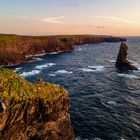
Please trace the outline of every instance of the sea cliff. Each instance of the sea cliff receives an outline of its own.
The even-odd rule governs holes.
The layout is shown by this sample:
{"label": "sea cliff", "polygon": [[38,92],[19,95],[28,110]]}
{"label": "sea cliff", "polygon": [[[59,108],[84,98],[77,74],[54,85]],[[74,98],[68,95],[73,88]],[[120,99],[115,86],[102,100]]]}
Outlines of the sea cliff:
{"label": "sea cliff", "polygon": [[21,77],[17,74],[7,69],[0,68],[0,140],[75,140],[71,125],[70,116],[68,112],[69,106],[69,99],[68,94],[66,90],[60,86],[44,82],[42,79],[38,79],[35,84],[28,82]]}
{"label": "sea cliff", "polygon": [[6,65],[17,64],[25,62],[30,60],[32,58],[28,58],[25,56],[29,55],[42,54],[46,54],[50,53],[55,52],[71,51],[74,50],[74,45],[80,45],[90,43],[94,43],[111,42],[115,42],[126,41],[126,39],[117,37],[108,36],[104,36],[86,35],[69,35],[49,36],[28,36],[16,35],[4,34],[0,34],[0,65]]}

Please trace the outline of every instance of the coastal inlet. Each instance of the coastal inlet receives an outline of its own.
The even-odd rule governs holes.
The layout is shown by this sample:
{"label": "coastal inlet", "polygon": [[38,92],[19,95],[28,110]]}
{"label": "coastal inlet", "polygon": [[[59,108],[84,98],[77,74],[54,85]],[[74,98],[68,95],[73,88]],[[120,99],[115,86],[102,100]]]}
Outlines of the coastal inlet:
{"label": "coastal inlet", "polygon": [[[36,61],[23,64],[20,64],[12,69],[17,72],[27,80],[34,82],[39,75],[45,80],[49,82],[59,84],[64,87],[68,90],[71,101],[71,105],[70,112],[72,120],[72,124],[74,131],[77,140],[139,140],[140,138],[140,74],[140,70],[134,71],[130,71],[119,73],[115,67],[115,64],[119,50],[120,43],[109,43],[93,44],[79,45],[75,46],[75,50],[71,52],[50,54],[42,56],[35,56]],[[129,37],[127,43],[129,47],[128,54],[128,58],[139,70],[140,66],[140,60],[139,56],[140,52],[140,37],[135,37],[133,38]]]}

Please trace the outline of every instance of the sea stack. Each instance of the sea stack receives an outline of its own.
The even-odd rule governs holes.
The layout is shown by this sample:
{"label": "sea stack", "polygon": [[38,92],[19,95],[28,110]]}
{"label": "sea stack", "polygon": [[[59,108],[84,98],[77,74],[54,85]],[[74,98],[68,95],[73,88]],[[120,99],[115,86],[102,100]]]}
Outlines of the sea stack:
{"label": "sea stack", "polygon": [[121,44],[119,52],[116,63],[116,67],[120,70],[137,70],[137,68],[131,64],[132,63],[128,61],[127,58],[127,53],[128,47],[125,43],[121,43]]}

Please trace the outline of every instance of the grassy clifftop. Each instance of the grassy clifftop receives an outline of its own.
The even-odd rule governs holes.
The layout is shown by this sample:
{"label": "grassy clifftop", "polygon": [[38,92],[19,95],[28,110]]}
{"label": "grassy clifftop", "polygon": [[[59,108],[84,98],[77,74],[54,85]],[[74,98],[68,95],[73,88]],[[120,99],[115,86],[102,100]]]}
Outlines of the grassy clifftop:
{"label": "grassy clifftop", "polygon": [[17,74],[7,69],[0,68],[0,140],[22,140],[20,139],[27,140],[34,140],[32,139],[45,140],[47,137],[47,140],[75,140],[74,135],[71,124],[70,118],[70,114],[68,113],[69,105],[69,99],[67,91],[63,88],[58,85],[50,84],[45,82],[41,79],[38,79],[38,82],[34,84],[26,81]]}
{"label": "grassy clifftop", "polygon": [[7,69],[1,68],[0,69],[0,91],[1,97],[14,98],[16,100],[25,100],[35,98],[43,98],[47,100],[52,100],[60,96],[63,96],[63,98],[67,98],[68,97],[67,93],[65,89],[57,85],[46,83],[42,81],[38,81],[40,82],[34,84],[29,82],[25,80],[17,74]]}
{"label": "grassy clifftop", "polygon": [[21,63],[29,61],[26,57],[27,55],[44,54],[44,53],[61,52],[73,51],[74,49],[74,45],[91,44],[95,43],[110,42],[115,42],[126,41],[126,39],[118,37],[107,36],[91,35],[66,35],[46,36],[30,36],[9,34],[0,34],[0,65],[18,64]]}
{"label": "grassy clifftop", "polygon": [[[23,35],[7,34],[0,34],[0,46],[15,45],[18,43],[23,42],[21,41],[26,41],[26,45],[28,43],[33,43],[34,45],[36,44],[41,45],[45,42],[43,41],[48,41],[52,39],[54,40],[58,39],[59,40],[63,39],[67,39],[70,41],[73,41],[68,39],[84,39],[85,40],[90,39],[89,43],[96,43],[96,40],[98,44],[98,42],[100,39],[102,43],[103,42],[107,41],[108,42],[107,38],[108,40],[109,38],[111,42],[118,41],[126,41],[126,39],[122,38],[109,36],[99,35],[62,35],[46,36],[31,36]],[[21,45],[25,44],[23,43],[21,44],[19,45]],[[99,40],[97,41],[96,39],[97,39]],[[92,42],[91,40],[92,38]]]}
{"label": "grassy clifftop", "polygon": [[16,35],[8,34],[0,34],[0,47],[4,47],[10,45],[8,44],[15,45]]}

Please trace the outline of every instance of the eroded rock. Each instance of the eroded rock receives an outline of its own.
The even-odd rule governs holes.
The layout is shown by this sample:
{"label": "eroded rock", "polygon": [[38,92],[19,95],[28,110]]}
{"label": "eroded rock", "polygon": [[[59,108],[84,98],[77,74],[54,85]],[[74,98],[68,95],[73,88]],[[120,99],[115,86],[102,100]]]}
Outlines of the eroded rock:
{"label": "eroded rock", "polygon": [[127,59],[127,53],[128,47],[125,43],[121,43],[120,49],[119,52],[116,63],[116,67],[120,70],[137,70],[137,69],[133,64],[132,66],[131,61],[130,63]]}
{"label": "eroded rock", "polygon": [[58,85],[51,84],[43,82],[41,78],[37,84],[33,84],[26,81],[17,74],[12,72],[9,70],[0,68],[0,86],[4,86],[1,92],[0,101],[0,140],[73,140],[75,139],[73,131],[71,124],[70,114],[68,113],[69,103],[69,99],[67,91],[62,87]]}

